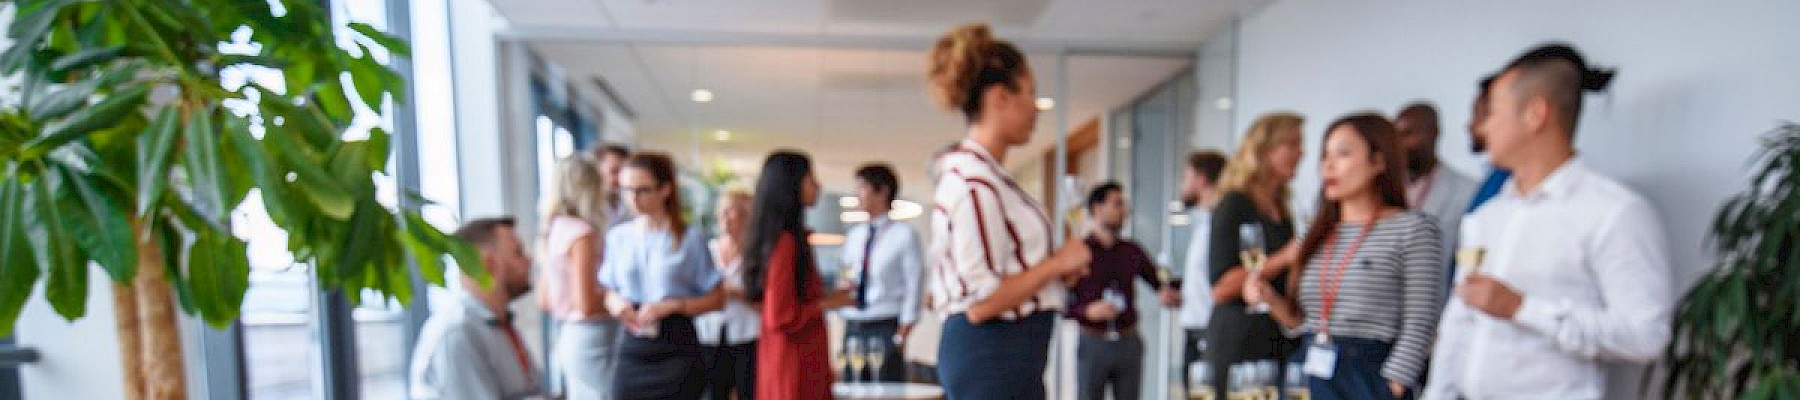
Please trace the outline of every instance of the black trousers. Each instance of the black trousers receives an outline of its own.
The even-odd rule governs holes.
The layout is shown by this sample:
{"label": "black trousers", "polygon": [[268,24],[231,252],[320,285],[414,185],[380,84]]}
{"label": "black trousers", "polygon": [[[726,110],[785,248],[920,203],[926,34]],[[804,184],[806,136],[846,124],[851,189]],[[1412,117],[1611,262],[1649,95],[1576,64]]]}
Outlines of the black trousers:
{"label": "black trousers", "polygon": [[881,382],[903,382],[905,378],[905,362],[898,346],[894,345],[893,338],[898,331],[899,322],[895,319],[868,321],[847,321],[843,348],[849,348],[850,341],[860,341],[864,347],[872,341],[883,344],[885,362],[879,369],[871,371],[866,370],[857,375],[851,371],[843,371],[846,378],[852,378],[860,382],[876,381]]}
{"label": "black trousers", "polygon": [[699,400],[705,381],[697,335],[691,318],[686,316],[671,316],[659,322],[658,336],[646,338],[631,332],[625,332],[619,346],[617,366],[615,370],[614,400],[638,399],[656,399]]}
{"label": "black trousers", "polygon": [[744,344],[711,346],[703,345],[700,350],[706,378],[705,398],[717,400],[728,400],[734,390],[738,394],[737,398],[743,400],[753,400],[755,394],[756,342],[752,341]]}
{"label": "black trousers", "polygon": [[1183,398],[1188,398],[1188,394],[1192,394],[1192,381],[1189,376],[1190,367],[1197,361],[1204,361],[1206,352],[1206,329],[1186,329],[1183,355],[1179,377],[1183,391]]}
{"label": "black trousers", "polygon": [[1136,332],[1125,333],[1115,340],[1085,331],[1080,334],[1077,343],[1077,398],[1083,400],[1105,400],[1105,393],[1110,389],[1114,399],[1139,399],[1141,390],[1143,368],[1142,364],[1145,351],[1142,339]]}

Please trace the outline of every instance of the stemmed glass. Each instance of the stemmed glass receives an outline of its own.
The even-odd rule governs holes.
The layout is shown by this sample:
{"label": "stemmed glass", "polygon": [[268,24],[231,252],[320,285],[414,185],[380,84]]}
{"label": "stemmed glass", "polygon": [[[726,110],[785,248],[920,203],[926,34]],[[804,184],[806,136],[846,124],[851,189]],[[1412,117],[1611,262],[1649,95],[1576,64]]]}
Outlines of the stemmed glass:
{"label": "stemmed glass", "polygon": [[[1247,279],[1260,279],[1260,272],[1267,257],[1264,245],[1264,239],[1262,225],[1255,223],[1245,223],[1239,227],[1240,249],[1239,253],[1240,261],[1248,274]],[[1254,314],[1265,314],[1269,312],[1269,305],[1260,302],[1249,306],[1248,313]]]}
{"label": "stemmed glass", "polygon": [[865,339],[867,342],[865,346],[865,351],[867,351],[867,363],[870,380],[870,382],[880,382],[879,374],[886,360],[885,357],[888,348],[885,342],[879,338],[870,337]]}

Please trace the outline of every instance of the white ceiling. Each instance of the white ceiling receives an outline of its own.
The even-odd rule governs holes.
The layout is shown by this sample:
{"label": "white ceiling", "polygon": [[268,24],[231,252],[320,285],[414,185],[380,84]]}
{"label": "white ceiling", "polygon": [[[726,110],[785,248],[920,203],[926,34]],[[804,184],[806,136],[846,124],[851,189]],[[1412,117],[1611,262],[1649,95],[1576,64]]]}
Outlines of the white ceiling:
{"label": "white ceiling", "polygon": [[[808,150],[827,189],[848,191],[853,167],[870,160],[892,163],[900,171],[904,197],[918,198],[925,193],[925,162],[931,153],[964,135],[961,118],[933,107],[924,86],[925,53],[909,46],[816,45],[803,39],[723,45],[698,39],[698,45],[670,42],[667,37],[729,37],[733,35],[781,35],[785,38],[889,37],[925,43],[953,25],[972,20],[988,20],[1002,37],[1020,41],[1097,43],[1125,48],[1142,43],[1189,49],[1255,1],[916,0],[912,1],[829,0],[491,0],[515,30],[578,29],[588,32],[631,32],[657,41],[565,37],[529,39],[540,56],[559,67],[582,90],[597,94],[591,78],[602,77],[632,112],[639,147],[666,150],[688,161],[723,162],[751,178],[765,153],[778,147]],[[1069,109],[1071,126],[1124,104],[1191,65],[1191,58],[1072,55],[1068,60],[1069,96],[1057,105]],[[1054,97],[1058,73],[1055,53],[1028,54],[1037,76],[1040,96]],[[1053,144],[1057,113],[1043,112],[1033,153]],[[699,104],[688,99],[695,88],[713,91],[716,100]],[[712,140],[716,130],[731,131],[729,142]]]}

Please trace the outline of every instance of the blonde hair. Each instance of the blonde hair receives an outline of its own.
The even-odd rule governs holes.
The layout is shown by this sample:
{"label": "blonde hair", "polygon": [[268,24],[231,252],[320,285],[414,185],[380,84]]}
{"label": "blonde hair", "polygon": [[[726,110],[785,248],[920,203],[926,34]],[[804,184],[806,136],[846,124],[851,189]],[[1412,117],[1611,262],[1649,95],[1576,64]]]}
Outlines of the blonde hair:
{"label": "blonde hair", "polygon": [[[730,189],[721,194],[718,207],[721,211],[727,208],[741,208],[747,218],[752,206],[753,198],[752,194],[748,190],[742,189]],[[719,216],[721,219],[717,227],[719,235],[723,236],[730,233],[724,231],[723,215],[721,212]]]}
{"label": "blonde hair", "polygon": [[610,207],[603,189],[601,176],[595,159],[589,154],[576,154],[564,158],[558,162],[556,181],[544,207],[545,223],[558,216],[567,216],[579,218],[587,222],[596,229],[603,229],[610,225]]}
{"label": "blonde hair", "polygon": [[[1219,183],[1220,192],[1240,191],[1255,196],[1255,188],[1263,184],[1266,180],[1271,179],[1265,154],[1276,146],[1285,142],[1299,137],[1304,121],[1303,116],[1292,112],[1279,111],[1264,114],[1257,119],[1247,131],[1242,142],[1226,165]],[[1287,184],[1283,183],[1279,185],[1273,199],[1285,213],[1290,194]]]}

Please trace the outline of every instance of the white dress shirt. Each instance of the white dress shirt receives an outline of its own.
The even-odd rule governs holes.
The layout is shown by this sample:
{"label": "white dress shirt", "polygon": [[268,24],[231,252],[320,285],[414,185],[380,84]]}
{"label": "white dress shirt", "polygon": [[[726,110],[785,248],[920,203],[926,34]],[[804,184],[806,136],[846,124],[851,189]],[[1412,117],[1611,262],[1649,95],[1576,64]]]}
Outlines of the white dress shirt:
{"label": "white dress shirt", "polygon": [[[849,230],[842,252],[844,264],[852,271],[860,271],[867,261],[868,275],[859,277],[857,282],[867,282],[864,308],[846,307],[838,309],[839,316],[847,320],[861,322],[896,319],[902,324],[911,324],[916,321],[921,304],[923,272],[922,261],[923,252],[916,232],[910,225],[889,220],[885,215]],[[866,248],[870,254],[863,254]]]}
{"label": "white dress shirt", "polygon": [[[970,306],[995,292],[1004,278],[1023,273],[1050,255],[1051,221],[1037,201],[1031,198],[979,144],[966,139],[954,148],[938,157],[933,167],[936,184],[932,224],[932,243],[929,248],[934,280],[930,285],[934,308],[952,314],[966,312]],[[1060,310],[1066,300],[1066,289],[1060,281],[1044,286],[1039,292],[1016,307],[1000,314],[999,319],[1013,321],[1039,312]]]}
{"label": "white dress shirt", "polygon": [[[757,339],[760,327],[760,310],[740,300],[728,298],[722,309],[704,313],[694,317],[694,323],[700,343],[708,346],[739,345],[752,342]],[[727,259],[720,257],[719,241],[724,238],[715,238],[708,247],[724,275],[724,284],[730,287],[742,288],[741,258]]]}
{"label": "white dress shirt", "polygon": [[1180,291],[1183,297],[1179,316],[1182,327],[1188,329],[1205,329],[1210,321],[1213,304],[1209,275],[1211,214],[1209,210],[1196,208],[1190,212],[1191,237],[1187,251]]}
{"label": "white dress shirt", "polygon": [[[1664,230],[1649,203],[1624,185],[1595,173],[1572,159],[1543,181],[1535,194],[1522,194],[1512,185],[1462,222],[1462,245],[1486,248],[1486,259],[1478,268],[1521,293],[1522,302],[1511,321],[1494,318],[1467,306],[1460,298],[1448,302],[1435,349],[1436,357],[1425,399],[1603,399],[1607,380],[1603,364],[1613,361],[1643,363],[1658,358],[1671,337],[1670,319],[1677,299]],[[1461,265],[1457,271],[1465,277],[1473,268]]]}

